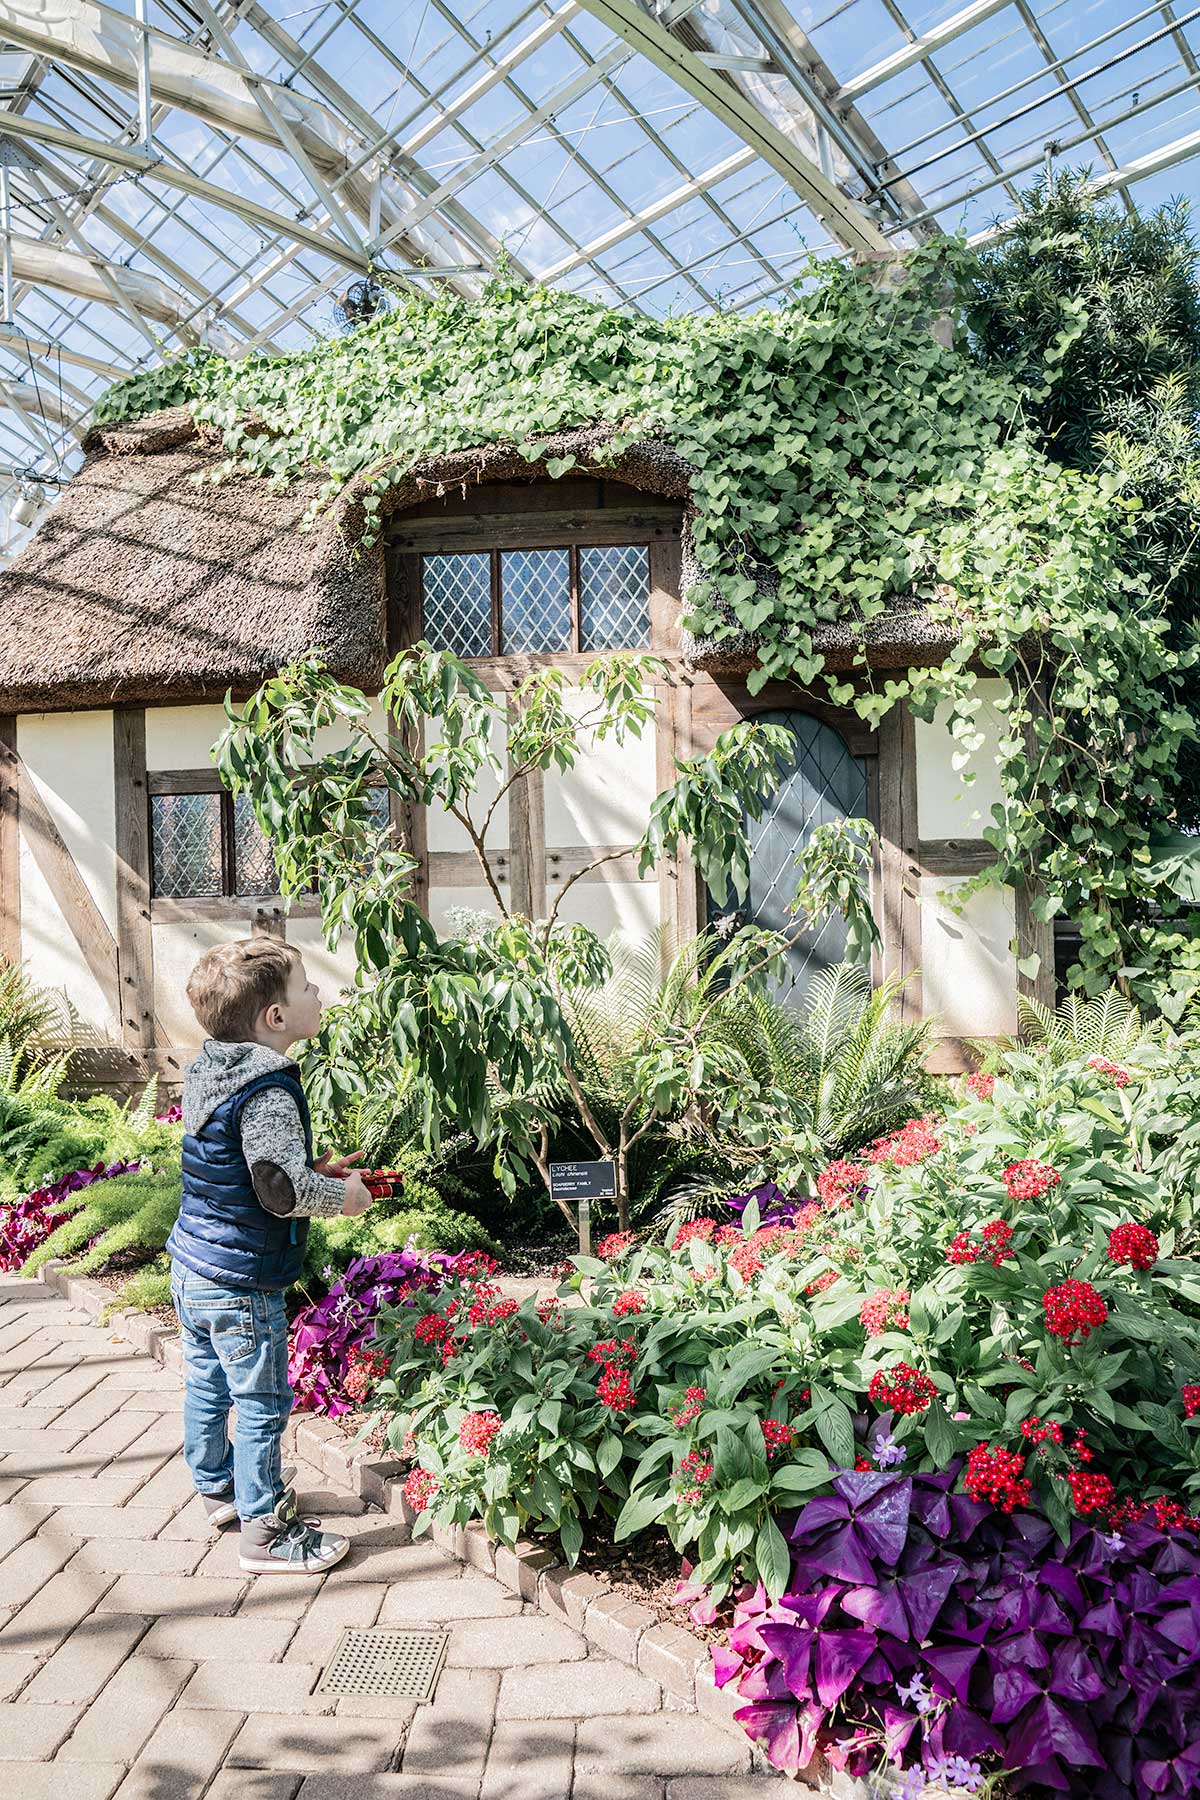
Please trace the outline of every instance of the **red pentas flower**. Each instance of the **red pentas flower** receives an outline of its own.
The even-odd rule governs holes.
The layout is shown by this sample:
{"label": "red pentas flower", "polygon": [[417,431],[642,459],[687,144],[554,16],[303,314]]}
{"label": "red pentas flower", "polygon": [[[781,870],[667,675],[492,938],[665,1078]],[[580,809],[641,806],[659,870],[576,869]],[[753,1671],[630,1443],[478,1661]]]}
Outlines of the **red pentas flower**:
{"label": "red pentas flower", "polygon": [[718,1227],[718,1221],[711,1218],[702,1218],[687,1222],[680,1226],[672,1242],[671,1249],[675,1251],[680,1249],[693,1239],[698,1238],[704,1241],[711,1240]]}
{"label": "red pentas flower", "polygon": [[499,1414],[493,1411],[483,1411],[467,1414],[459,1425],[459,1442],[469,1455],[485,1457],[489,1454],[493,1439],[501,1428],[502,1422]]}
{"label": "red pentas flower", "polygon": [[794,1434],[790,1425],[785,1422],[764,1419],[760,1424],[769,1461],[792,1446]]}
{"label": "red pentas flower", "polygon": [[1185,1419],[1200,1416],[1200,1384],[1188,1384],[1182,1388],[1181,1395]]}
{"label": "red pentas flower", "polygon": [[902,1129],[883,1136],[870,1145],[864,1153],[867,1163],[884,1164],[899,1168],[918,1163],[941,1149],[941,1140],[934,1129],[939,1122],[933,1114],[919,1119],[910,1120]]}
{"label": "red pentas flower", "polygon": [[615,1363],[619,1366],[624,1363],[629,1363],[636,1359],[636,1346],[630,1338],[624,1338],[619,1342],[614,1339],[597,1341],[588,1351],[586,1359],[595,1364]]}
{"label": "red pentas flower", "polygon": [[825,1207],[834,1208],[848,1205],[864,1191],[871,1172],[867,1166],[845,1159],[838,1159],[827,1165],[817,1178],[817,1191]]}
{"label": "red pentas flower", "polygon": [[1046,1329],[1069,1345],[1082,1342],[1096,1329],[1106,1322],[1108,1315],[1107,1305],[1095,1288],[1086,1281],[1068,1280],[1047,1290],[1043,1298]]}
{"label": "red pentas flower", "polygon": [[823,1273],[806,1286],[805,1293],[808,1298],[827,1290],[840,1279],[838,1270],[829,1269]]}
{"label": "red pentas flower", "polygon": [[1018,1506],[1028,1503],[1032,1483],[1024,1476],[1024,1458],[1017,1453],[982,1443],[975,1446],[969,1454],[964,1479],[965,1491],[975,1500],[990,1503],[1003,1512],[1010,1513]]}
{"label": "red pentas flower", "polygon": [[561,1301],[556,1296],[550,1296],[538,1301],[535,1309],[538,1318],[543,1324],[553,1327],[561,1327],[563,1323],[563,1309]]}
{"label": "red pentas flower", "polygon": [[990,1100],[993,1096],[995,1081],[995,1075],[976,1071],[967,1075],[964,1085],[966,1090],[979,1100]]}
{"label": "red pentas flower", "polygon": [[439,1482],[437,1477],[422,1469],[416,1469],[410,1472],[403,1485],[403,1496],[407,1503],[417,1511],[424,1511],[438,1491]]}
{"label": "red pentas flower", "polygon": [[629,1314],[639,1314],[644,1310],[647,1304],[647,1296],[639,1290],[627,1290],[617,1297],[612,1306],[613,1317],[623,1317]]}
{"label": "red pentas flower", "polygon": [[636,1397],[632,1389],[628,1371],[614,1363],[606,1363],[597,1386],[597,1396],[601,1404],[609,1410],[620,1413],[632,1410],[636,1403]]}
{"label": "red pentas flower", "polygon": [[1058,1446],[1063,1445],[1063,1429],[1057,1422],[1043,1421],[1036,1415],[1032,1415],[1021,1423],[1021,1434],[1031,1443],[1040,1448],[1048,1442]]}
{"label": "red pentas flower", "polygon": [[893,1290],[880,1287],[862,1301],[859,1316],[868,1337],[879,1336],[890,1328],[907,1329],[909,1322],[908,1302],[909,1290]]}
{"label": "red pentas flower", "polygon": [[906,1362],[900,1361],[889,1371],[877,1371],[872,1378],[868,1391],[870,1399],[882,1408],[889,1408],[902,1415],[918,1414],[926,1410],[938,1391],[929,1377]]}
{"label": "red pentas flower", "polygon": [[1088,1059],[1088,1067],[1109,1077],[1117,1087],[1122,1087],[1128,1084],[1131,1078],[1128,1072],[1120,1066],[1101,1056],[1096,1055]]}
{"label": "red pentas flower", "polygon": [[343,1381],[343,1390],[347,1398],[356,1403],[360,1403],[366,1399],[374,1383],[388,1373],[388,1358],[382,1351],[370,1351],[359,1345],[349,1351],[347,1358],[348,1371]]}
{"label": "red pentas flower", "polygon": [[694,1421],[699,1415],[707,1398],[706,1390],[702,1387],[692,1386],[685,1391],[683,1402],[671,1411],[672,1423],[679,1429],[683,1429]]}
{"label": "red pentas flower", "polygon": [[629,1252],[637,1242],[637,1235],[631,1231],[619,1231],[608,1234],[600,1240],[596,1247],[596,1255],[604,1261],[618,1260]]}
{"label": "red pentas flower", "polygon": [[1095,1511],[1104,1510],[1110,1507],[1114,1498],[1113,1483],[1107,1475],[1073,1468],[1066,1477],[1077,1513],[1083,1516]]}
{"label": "red pentas flower", "polygon": [[678,1498],[682,1503],[695,1504],[701,1499],[703,1486],[712,1476],[715,1465],[698,1450],[693,1450],[680,1464],[675,1476]]}
{"label": "red pentas flower", "polygon": [[973,1264],[981,1260],[986,1260],[999,1267],[1008,1255],[1014,1231],[1005,1220],[997,1218],[991,1221],[982,1228],[982,1245],[976,1245],[972,1240],[970,1230],[961,1230],[952,1240],[946,1252],[947,1260],[955,1264]]}
{"label": "red pentas flower", "polygon": [[1061,1173],[1051,1166],[1035,1158],[1024,1158],[1013,1162],[1005,1168],[1002,1175],[1009,1197],[1015,1199],[1026,1199],[1037,1198],[1061,1182]]}
{"label": "red pentas flower", "polygon": [[1108,1246],[1108,1259],[1117,1264],[1127,1264],[1136,1270],[1145,1271],[1153,1267],[1159,1255],[1159,1241],[1153,1232],[1139,1222],[1127,1221],[1113,1228],[1109,1233]]}
{"label": "red pentas flower", "polygon": [[711,1240],[713,1244],[722,1247],[729,1247],[740,1245],[743,1241],[743,1232],[738,1226],[731,1224],[726,1224],[719,1227]]}
{"label": "red pentas flower", "polygon": [[421,1318],[417,1323],[414,1332],[415,1341],[422,1344],[442,1344],[450,1334],[450,1324],[448,1319],[440,1313],[430,1313]]}

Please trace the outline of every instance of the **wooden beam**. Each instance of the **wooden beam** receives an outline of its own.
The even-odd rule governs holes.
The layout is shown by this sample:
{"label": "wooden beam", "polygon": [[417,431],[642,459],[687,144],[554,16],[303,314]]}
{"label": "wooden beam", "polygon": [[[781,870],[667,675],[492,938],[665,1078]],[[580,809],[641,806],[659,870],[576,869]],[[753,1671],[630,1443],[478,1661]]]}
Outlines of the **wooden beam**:
{"label": "wooden beam", "polygon": [[918,834],[915,723],[912,711],[901,701],[886,714],[880,726],[879,804],[881,845],[883,966],[885,975],[896,978],[909,977],[898,1001],[900,1023],[914,1023],[923,1016],[920,969],[921,949],[920,879],[922,874]]}
{"label": "wooden beam", "polygon": [[220,793],[226,791],[217,769],[213,767],[202,769],[172,770],[158,770],[150,772],[146,775],[147,790],[150,795],[199,793]]}
{"label": "wooden beam", "polygon": [[584,546],[649,542],[658,536],[678,538],[683,514],[679,506],[647,504],[607,508],[602,511],[584,509],[525,513],[485,512],[441,518],[406,518],[389,536],[389,547],[396,552],[449,553],[514,548],[555,547],[574,542]]}
{"label": "wooden beam", "polygon": [[[1015,929],[1018,961],[1036,955],[1039,959],[1037,974],[1030,978],[1017,969],[1017,988],[1019,994],[1053,1011],[1056,999],[1055,953],[1053,922],[1034,919],[1031,909],[1033,902],[1044,893],[1043,884],[1032,875],[1028,880],[1015,884]],[[1036,736],[1037,723],[1050,717],[1046,679],[1041,676],[1030,688],[1030,705],[1033,716],[1024,728],[1025,752],[1031,762],[1036,762],[1042,752]]]}
{"label": "wooden beam", "polygon": [[0,745],[0,761],[7,776],[18,783],[21,834],[56,901],[79,949],[115,1019],[122,1017],[119,993],[117,943],[82,876],[36,784],[17,752],[8,745]]}
{"label": "wooden beam", "polygon": [[314,919],[321,917],[320,901],[316,895],[306,895],[285,903],[278,899],[259,896],[218,896],[182,899],[155,897],[150,901],[151,924],[213,922],[235,926],[249,925],[252,935],[279,935],[272,927],[276,915],[282,918]]}
{"label": "wooden beam", "polygon": [[115,837],[117,900],[117,946],[121,1040],[130,1051],[143,1052],[155,1043],[153,946],[150,907],[150,855],[146,752],[146,725],[144,708],[119,706],[113,710]]}
{"label": "wooden beam", "polygon": [[[508,790],[510,908],[515,913],[534,919],[544,918],[547,912],[544,778],[541,769],[532,769],[517,777]],[[510,778],[514,767],[511,751],[507,751],[506,762]],[[510,726],[516,701],[510,700]]]}
{"label": "wooden beam", "polygon": [[969,1071],[977,1067],[979,1062],[979,1054],[971,1047],[975,1043],[999,1045],[1003,1040],[998,1037],[982,1037],[970,1040],[950,1035],[933,1038],[924,1059],[924,1067],[932,1074],[954,1074]]}
{"label": "wooden beam", "polygon": [[[387,579],[386,612],[387,651],[389,662],[405,648],[418,641],[422,634],[421,558],[414,553],[388,559],[386,567]],[[393,790],[389,796],[390,820],[394,838],[418,862],[412,878],[412,899],[422,913],[428,915],[429,891],[427,808],[423,805],[403,802]],[[418,758],[424,751],[424,727],[423,723],[408,747]],[[403,743],[403,736],[389,714],[388,733],[390,745]]]}
{"label": "wooden beam", "polygon": [[919,840],[920,861],[925,874],[941,876],[969,876],[988,868],[996,861],[997,853],[994,847],[983,839],[923,839]]}
{"label": "wooden beam", "polygon": [[4,753],[0,766],[0,956],[14,965],[22,960],[19,857],[20,795],[16,768],[17,746],[17,719],[13,714],[0,715],[0,750]]}

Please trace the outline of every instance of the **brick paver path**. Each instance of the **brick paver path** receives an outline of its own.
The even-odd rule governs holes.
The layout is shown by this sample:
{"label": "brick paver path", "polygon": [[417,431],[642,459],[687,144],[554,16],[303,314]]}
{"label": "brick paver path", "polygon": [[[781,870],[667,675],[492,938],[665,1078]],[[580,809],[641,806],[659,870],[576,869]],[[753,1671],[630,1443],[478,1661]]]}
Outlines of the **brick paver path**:
{"label": "brick paver path", "polygon": [[[751,1771],[748,1751],[731,1735],[678,1706],[644,1675],[591,1649],[574,1630],[546,1618],[494,1580],[451,1559],[427,1541],[406,1544],[404,1529],[302,1465],[296,1482],[303,1505],[355,1539],[349,1559],[325,1579],[240,1574],[235,1529],[210,1532],[180,1453],[181,1389],[176,1377],[37,1283],[2,1276],[0,1299],[0,1793],[18,1800],[410,1800],[762,1800],[775,1780]],[[342,1627],[401,1621],[448,1627],[449,1661],[431,1705],[365,1698],[328,1699],[312,1692]]]}

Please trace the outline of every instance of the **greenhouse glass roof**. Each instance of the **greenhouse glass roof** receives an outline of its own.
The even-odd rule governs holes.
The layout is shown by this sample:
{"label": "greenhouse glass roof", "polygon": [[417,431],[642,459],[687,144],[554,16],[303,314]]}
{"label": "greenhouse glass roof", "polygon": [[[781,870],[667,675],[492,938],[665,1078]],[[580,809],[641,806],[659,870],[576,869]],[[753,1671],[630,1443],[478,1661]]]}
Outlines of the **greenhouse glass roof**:
{"label": "greenhouse glass roof", "polygon": [[[0,321],[0,514],[41,477],[40,504],[79,463],[78,440],[92,402],[109,383],[185,345],[288,351],[344,328],[346,291],[375,269],[425,289],[438,282],[475,294],[502,258],[517,279],[546,282],[650,314],[777,304],[810,257],[882,252],[955,230],[978,238],[999,228],[1043,170],[1085,167],[1130,210],[1193,191],[1200,140],[1200,6],[1134,6],[1111,0],[972,0],[968,5],[862,0],[406,0],[0,0],[0,224],[9,311]],[[9,553],[31,523],[29,503],[6,529]]]}

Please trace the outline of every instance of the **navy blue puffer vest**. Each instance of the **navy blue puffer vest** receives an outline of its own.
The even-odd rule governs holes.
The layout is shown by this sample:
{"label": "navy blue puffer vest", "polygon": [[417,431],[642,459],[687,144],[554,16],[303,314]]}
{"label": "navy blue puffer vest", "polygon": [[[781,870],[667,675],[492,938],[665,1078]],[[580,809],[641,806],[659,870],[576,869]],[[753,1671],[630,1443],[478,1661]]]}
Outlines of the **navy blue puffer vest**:
{"label": "navy blue puffer vest", "polygon": [[302,1271],[309,1220],[292,1221],[269,1214],[258,1202],[241,1144],[239,1126],[242,1109],[251,1097],[269,1087],[283,1087],[296,1101],[304,1127],[307,1160],[312,1164],[313,1148],[309,1109],[298,1079],[281,1069],[254,1078],[218,1106],[195,1135],[185,1134],[182,1145],[182,1197],[180,1213],[167,1241],[167,1251],[182,1266],[218,1284],[241,1289],[281,1290],[296,1282]]}

